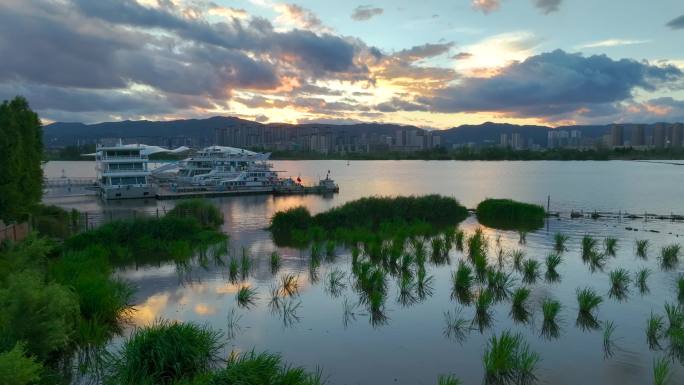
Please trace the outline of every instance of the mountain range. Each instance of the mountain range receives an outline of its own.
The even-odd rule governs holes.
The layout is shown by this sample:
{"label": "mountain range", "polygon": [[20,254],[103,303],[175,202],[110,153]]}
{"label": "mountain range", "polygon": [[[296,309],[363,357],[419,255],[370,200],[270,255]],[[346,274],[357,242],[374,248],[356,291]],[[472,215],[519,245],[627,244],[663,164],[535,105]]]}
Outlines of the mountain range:
{"label": "mountain range", "polygon": [[[252,127],[267,126],[319,128],[334,132],[339,131],[348,133],[372,135],[393,135],[399,129],[407,127],[426,130],[418,127],[393,124],[371,123],[361,123],[345,125],[323,124],[314,123],[300,124],[270,123],[266,124],[234,117],[216,116],[204,119],[186,119],[167,121],[130,121],[130,120],[92,124],[55,122],[44,127],[44,143],[49,147],[61,147],[81,143],[91,143],[101,138],[117,138],[188,137],[199,143],[212,143],[214,139],[214,129],[224,127]],[[611,125],[584,125],[553,127],[537,125],[519,125],[487,122],[479,125],[464,125],[434,132],[439,132],[444,146],[469,143],[481,144],[486,143],[498,143],[502,134],[520,133],[526,140],[532,139],[536,144],[545,146],[547,142],[547,135],[550,130],[580,130],[584,138],[598,138],[610,131]],[[653,124],[645,126],[647,135],[651,132]]]}

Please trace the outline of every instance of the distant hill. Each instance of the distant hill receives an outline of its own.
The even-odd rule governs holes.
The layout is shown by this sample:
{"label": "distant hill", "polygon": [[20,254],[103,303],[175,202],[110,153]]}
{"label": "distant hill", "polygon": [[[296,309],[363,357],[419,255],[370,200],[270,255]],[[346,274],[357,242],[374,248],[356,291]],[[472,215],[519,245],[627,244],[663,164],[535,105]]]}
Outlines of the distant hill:
{"label": "distant hill", "polygon": [[[142,141],[146,138],[173,137],[191,137],[194,142],[202,145],[214,143],[214,129],[224,127],[265,127],[269,126],[311,128],[317,128],[332,132],[343,132],[354,135],[393,135],[401,127],[411,127],[421,130],[420,128],[395,124],[365,123],[344,125],[308,123],[304,124],[269,123],[265,124],[233,117],[218,116],[205,119],[187,119],[168,121],[126,121],[91,124],[57,122],[44,126],[44,141],[48,147],[59,147],[73,144],[77,142],[92,142],[101,138],[136,138]],[[584,138],[598,138],[610,131],[610,125],[589,125],[567,126],[554,128],[546,126],[520,125],[487,122],[479,125],[463,125],[439,131],[443,145],[448,146],[455,144],[476,143],[499,143],[501,134],[519,133],[526,139],[530,138],[537,144],[545,146],[547,142],[547,134],[549,130],[566,129],[580,130]],[[653,125],[646,125],[646,134],[650,135]]]}

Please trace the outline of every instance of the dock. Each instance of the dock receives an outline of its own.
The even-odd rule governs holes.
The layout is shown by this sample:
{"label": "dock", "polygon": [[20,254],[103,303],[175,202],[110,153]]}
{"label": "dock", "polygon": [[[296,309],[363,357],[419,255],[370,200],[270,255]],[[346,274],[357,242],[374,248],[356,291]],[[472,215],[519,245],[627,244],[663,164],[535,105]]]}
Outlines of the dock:
{"label": "dock", "polygon": [[311,194],[322,195],[334,194],[339,192],[339,186],[330,187],[324,186],[308,186],[299,185],[295,186],[275,186],[270,189],[253,190],[249,191],[241,190],[226,190],[218,189],[212,186],[205,186],[172,188],[168,186],[160,186],[157,191],[156,198],[160,200],[165,200],[191,198],[205,198],[246,195],[274,195],[278,196],[287,195],[307,195]]}

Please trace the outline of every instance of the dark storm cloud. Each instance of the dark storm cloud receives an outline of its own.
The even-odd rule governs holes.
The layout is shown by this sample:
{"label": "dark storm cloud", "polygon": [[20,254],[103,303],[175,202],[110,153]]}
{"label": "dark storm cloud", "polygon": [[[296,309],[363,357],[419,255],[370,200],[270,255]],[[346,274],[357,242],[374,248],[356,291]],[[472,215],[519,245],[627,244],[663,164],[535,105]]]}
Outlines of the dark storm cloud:
{"label": "dark storm cloud", "polygon": [[352,19],[358,21],[365,21],[382,14],[385,11],[381,8],[373,7],[369,5],[362,5],[354,9],[351,16]]}
{"label": "dark storm cloud", "polygon": [[410,101],[395,97],[389,101],[376,105],[375,109],[382,112],[410,111],[428,111],[428,106]]}
{"label": "dark storm cloud", "polygon": [[667,27],[668,26],[673,29],[684,29],[684,15],[682,15],[667,23]]}
{"label": "dark storm cloud", "polygon": [[604,55],[585,57],[580,54],[571,54],[559,50],[530,57],[522,62],[512,64],[491,78],[463,78],[459,84],[439,90],[431,97],[423,98],[418,102],[431,105],[432,111],[447,112],[501,111],[506,111],[518,116],[529,116],[544,117],[598,105],[613,103],[631,99],[633,91],[637,88],[652,91],[668,82],[682,78],[682,72],[674,66],[666,66],[660,67],[627,59],[613,60]]}
{"label": "dark storm cloud", "polygon": [[563,0],[533,0],[533,4],[544,14],[549,14],[553,12],[558,11],[561,4]]}

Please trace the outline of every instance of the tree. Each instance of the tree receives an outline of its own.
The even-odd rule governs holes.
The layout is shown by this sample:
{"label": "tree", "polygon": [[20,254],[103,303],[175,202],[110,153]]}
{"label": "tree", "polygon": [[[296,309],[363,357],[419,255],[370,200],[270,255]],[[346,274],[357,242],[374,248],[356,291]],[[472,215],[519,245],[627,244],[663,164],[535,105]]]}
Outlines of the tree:
{"label": "tree", "polygon": [[41,166],[43,156],[42,125],[37,114],[31,110],[26,99],[19,96],[10,101],[4,101],[0,106],[0,219],[6,221],[25,220],[33,207],[41,201],[43,176]]}

